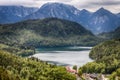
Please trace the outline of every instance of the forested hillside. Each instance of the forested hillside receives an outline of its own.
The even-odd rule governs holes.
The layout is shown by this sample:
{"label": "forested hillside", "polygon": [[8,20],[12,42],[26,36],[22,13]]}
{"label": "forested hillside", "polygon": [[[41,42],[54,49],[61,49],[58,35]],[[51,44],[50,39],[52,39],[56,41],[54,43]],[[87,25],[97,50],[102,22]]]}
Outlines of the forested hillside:
{"label": "forested hillside", "polygon": [[96,45],[99,41],[100,43],[100,39],[99,39],[93,35],[90,31],[87,30],[83,27],[77,23],[65,20],[63,20],[55,18],[47,18],[49,19],[37,20],[30,20],[17,23],[13,24],[1,25],[0,28],[0,39],[3,41],[14,43],[18,43],[23,45],[39,47],[42,46],[52,47],[55,46],[64,46],[79,45],[83,46],[85,45],[89,46]]}
{"label": "forested hillside", "polygon": [[[90,57],[96,61],[89,63],[88,63],[81,68],[80,68],[83,72],[92,73],[99,73],[108,74],[112,74],[111,76],[111,80],[115,80],[116,75],[117,76],[120,77],[119,75],[120,71],[120,39],[115,39],[117,40],[112,40],[104,42],[96,46],[92,49],[90,53]],[[118,79],[119,80],[120,78]]]}
{"label": "forested hillside", "polygon": [[75,77],[75,75],[68,73],[64,67],[60,67],[60,66],[58,67],[54,65],[51,65],[47,63],[34,58],[25,58],[19,57],[15,55],[5,51],[1,50],[0,51],[0,80],[76,80]]}
{"label": "forested hillside", "polygon": [[31,46],[26,46],[15,43],[6,42],[4,41],[0,41],[0,50],[3,50],[11,53],[16,55],[24,57],[29,56],[35,54],[35,48]]}

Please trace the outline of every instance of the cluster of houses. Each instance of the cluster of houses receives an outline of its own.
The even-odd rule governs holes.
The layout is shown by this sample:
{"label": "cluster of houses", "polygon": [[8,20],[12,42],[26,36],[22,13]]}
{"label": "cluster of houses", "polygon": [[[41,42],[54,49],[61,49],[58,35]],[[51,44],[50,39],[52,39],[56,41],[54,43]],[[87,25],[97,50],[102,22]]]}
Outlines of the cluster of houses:
{"label": "cluster of houses", "polygon": [[84,73],[83,76],[85,79],[86,80],[110,80],[104,76],[106,75],[101,74],[97,74],[93,73],[95,74],[90,74]]}
{"label": "cluster of houses", "polygon": [[77,70],[72,69],[68,66],[66,66],[66,70],[71,73],[76,74],[77,74]]}
{"label": "cluster of houses", "polygon": [[[92,74],[85,73],[81,76],[85,79],[84,80],[109,80],[109,79],[104,76],[106,75],[98,74],[94,74],[96,73]],[[80,76],[79,75],[77,72],[78,71],[71,68],[68,66],[67,65],[66,70],[71,73],[76,75],[76,80],[83,80]]]}

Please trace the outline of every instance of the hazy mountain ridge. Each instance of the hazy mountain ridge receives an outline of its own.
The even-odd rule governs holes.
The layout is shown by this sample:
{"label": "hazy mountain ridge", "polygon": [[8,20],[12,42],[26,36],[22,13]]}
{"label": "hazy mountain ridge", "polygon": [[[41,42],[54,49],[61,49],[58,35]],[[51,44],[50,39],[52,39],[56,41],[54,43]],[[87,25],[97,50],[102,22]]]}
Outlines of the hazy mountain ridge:
{"label": "hazy mountain ridge", "polygon": [[78,16],[80,11],[76,8],[72,6],[63,4],[61,3],[48,3],[46,4],[45,4],[42,6],[41,7],[38,11],[32,14],[28,15],[25,19],[37,19],[50,18],[51,17],[65,19],[70,20],[74,21],[72,20],[76,21],[77,19],[77,14]]}
{"label": "hazy mountain ridge", "polygon": [[117,28],[113,31],[107,33],[103,33],[99,34],[99,37],[107,39],[119,39],[120,37],[120,27]]}
{"label": "hazy mountain ridge", "polygon": [[[114,14],[107,10],[103,8],[101,8],[98,10],[89,17],[88,22],[89,20],[88,25],[89,27],[88,27],[92,32],[97,33],[108,32],[112,31],[118,27],[119,25],[120,27],[120,18],[119,18]],[[90,26],[92,28],[89,28]]]}
{"label": "hazy mountain ridge", "polygon": [[117,14],[116,14],[120,19],[120,13],[119,13]]}
{"label": "hazy mountain ridge", "polygon": [[31,8],[20,6],[0,6],[0,23],[4,24],[7,23],[14,23],[19,21],[23,19],[23,17],[24,17],[36,11],[38,9],[36,8]]}

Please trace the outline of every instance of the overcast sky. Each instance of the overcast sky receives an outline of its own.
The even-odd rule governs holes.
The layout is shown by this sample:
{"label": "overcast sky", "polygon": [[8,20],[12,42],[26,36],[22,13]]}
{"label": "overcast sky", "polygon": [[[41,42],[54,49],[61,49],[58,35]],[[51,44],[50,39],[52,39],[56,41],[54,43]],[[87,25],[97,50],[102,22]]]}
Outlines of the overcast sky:
{"label": "overcast sky", "polygon": [[120,12],[120,0],[0,0],[0,5],[19,5],[33,7],[39,7],[43,5],[44,3],[51,2],[58,2],[72,5],[76,7],[81,10],[82,9],[86,9],[93,12],[101,7],[105,7],[104,8],[109,10],[114,13],[116,13]]}

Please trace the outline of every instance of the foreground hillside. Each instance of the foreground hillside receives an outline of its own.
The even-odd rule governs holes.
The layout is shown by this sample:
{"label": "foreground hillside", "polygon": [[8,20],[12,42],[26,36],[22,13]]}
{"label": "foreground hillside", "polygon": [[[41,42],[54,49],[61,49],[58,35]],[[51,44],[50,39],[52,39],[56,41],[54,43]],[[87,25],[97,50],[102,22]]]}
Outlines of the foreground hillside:
{"label": "foreground hillside", "polygon": [[55,18],[46,18],[48,19],[38,20],[30,20],[17,23],[13,24],[1,25],[0,28],[0,39],[3,41],[7,41],[13,43],[13,42],[26,45],[29,46],[33,46],[37,47],[44,46],[50,47],[57,46],[63,46],[80,45],[85,45],[89,46],[96,45],[98,43],[99,39],[94,36],[91,32],[87,30],[77,23],[65,20],[63,20]]}
{"label": "foreground hillside", "polygon": [[1,50],[0,51],[0,80],[75,80],[75,76],[71,74],[68,73],[64,67],[58,67],[54,65],[47,64],[47,63],[34,58],[29,58],[31,59],[19,57],[12,54],[8,52]]}
{"label": "foreground hillside", "polygon": [[[90,63],[88,63],[82,67],[83,72],[92,73],[99,73],[108,74],[112,74],[111,76],[111,80],[115,80],[115,77],[120,76],[119,73],[120,75],[120,39],[116,39],[118,40],[113,40],[104,42],[94,47],[90,53],[90,57],[95,60],[94,62]],[[120,78],[118,79],[119,80]]]}
{"label": "foreground hillside", "polygon": [[[32,57],[30,58],[22,58],[26,56],[33,55],[35,52],[33,47],[24,46],[19,44],[14,43],[4,42],[0,41],[0,80],[75,80],[75,75],[71,74],[66,71],[65,67],[63,67],[52,65]],[[22,56],[23,56],[23,57],[19,57]],[[17,56],[18,55],[20,56]]]}

